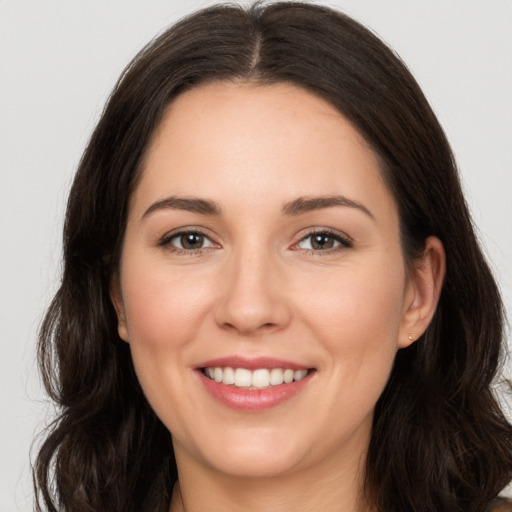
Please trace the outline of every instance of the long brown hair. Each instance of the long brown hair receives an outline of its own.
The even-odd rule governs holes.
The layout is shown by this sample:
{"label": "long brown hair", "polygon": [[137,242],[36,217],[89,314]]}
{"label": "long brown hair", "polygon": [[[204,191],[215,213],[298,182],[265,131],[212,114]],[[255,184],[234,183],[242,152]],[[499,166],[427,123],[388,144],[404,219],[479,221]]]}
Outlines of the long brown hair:
{"label": "long brown hair", "polygon": [[58,419],[50,426],[35,465],[34,474],[39,510],[166,512],[177,473],[170,436],[145,399],[134,372],[128,346],[118,338],[116,315],[109,297],[109,284],[119,262],[129,199],[137,183],[145,151],[167,105],[180,93],[198,84],[216,80],[242,80],[265,84],[291,82],[327,100],[352,122],[380,158],[382,173],[398,205],[404,256],[409,263],[422,252],[426,236],[437,235],[445,246],[448,270],[436,315],[424,335],[409,348],[399,351],[389,381],[377,405],[366,467],[366,492],[371,503],[381,512],[483,512],[512,477],[512,428],[503,415],[490,387],[499,371],[503,347],[503,309],[498,290],[475,237],[450,147],[438,122],[415,80],[398,57],[370,31],[343,14],[317,5],[287,2],[249,7],[217,6],[202,10],[177,23],[141,51],[123,73],[112,94],[82,158],[69,197],[64,232],[64,267],[61,285],[47,313],[40,332],[39,353],[41,370],[48,393],[61,409]]}

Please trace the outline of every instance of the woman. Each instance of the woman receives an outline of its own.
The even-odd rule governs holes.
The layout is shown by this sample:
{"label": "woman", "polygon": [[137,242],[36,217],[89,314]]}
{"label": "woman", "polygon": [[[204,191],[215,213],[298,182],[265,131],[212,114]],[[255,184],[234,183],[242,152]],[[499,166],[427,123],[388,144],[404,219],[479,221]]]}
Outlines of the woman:
{"label": "woman", "polygon": [[288,2],[250,8],[213,7],[179,22],[141,52],[121,77],[84,154],[71,191],[66,215],[63,281],[43,324],[40,341],[41,366],[49,392],[63,411],[41,449],[35,471],[40,500],[49,510],[207,510],[483,511],[497,505],[496,496],[512,477],[512,431],[490,389],[501,363],[503,315],[498,291],[476,241],[448,143],[423,94],[405,67],[381,41],[350,18],[323,7]]}

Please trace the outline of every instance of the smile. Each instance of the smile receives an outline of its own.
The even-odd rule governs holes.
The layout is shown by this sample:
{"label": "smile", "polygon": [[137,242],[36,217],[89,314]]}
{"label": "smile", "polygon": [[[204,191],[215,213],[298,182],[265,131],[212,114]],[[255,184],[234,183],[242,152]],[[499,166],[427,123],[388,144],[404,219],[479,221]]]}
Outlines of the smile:
{"label": "smile", "polygon": [[270,357],[263,357],[249,358],[237,356],[230,356],[201,362],[195,367],[196,373],[205,390],[218,402],[231,409],[253,413],[266,411],[291,400],[311,386],[317,373],[317,369],[298,362]]}
{"label": "smile", "polygon": [[207,367],[202,370],[204,375],[213,381],[234,387],[252,390],[259,390],[299,381],[306,377],[308,373],[307,369],[296,370],[289,368],[273,368],[269,369],[263,368],[252,370],[245,368],[217,367]]}

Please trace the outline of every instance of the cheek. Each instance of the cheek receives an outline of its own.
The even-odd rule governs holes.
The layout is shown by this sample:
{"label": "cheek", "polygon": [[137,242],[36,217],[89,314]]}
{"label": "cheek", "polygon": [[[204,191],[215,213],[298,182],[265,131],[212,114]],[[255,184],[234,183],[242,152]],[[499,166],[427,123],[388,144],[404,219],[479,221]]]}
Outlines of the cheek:
{"label": "cheek", "polygon": [[208,300],[208,295],[204,285],[200,287],[200,279],[192,283],[180,278],[179,274],[162,271],[152,271],[147,269],[131,268],[128,261],[125,268],[125,278],[123,282],[123,298],[130,343],[143,344],[159,349],[161,344],[167,346],[171,342],[180,342],[175,338],[178,332],[182,343],[186,342],[202,314]]}
{"label": "cheek", "polygon": [[403,312],[405,280],[405,270],[397,258],[398,264],[389,266],[389,258],[382,258],[369,265],[351,266],[346,271],[338,271],[324,281],[325,285],[312,302],[312,294],[303,293],[306,302],[302,310],[309,312],[307,319],[310,328],[316,331],[316,336],[331,355],[332,363],[347,371],[356,373],[364,370],[370,373],[375,371],[387,376],[397,350],[398,336]]}
{"label": "cheek", "polygon": [[[180,413],[187,410],[191,402],[186,386],[187,370],[190,359],[190,350],[208,308],[208,291],[205,284],[198,286],[180,276],[179,272],[170,272],[166,266],[161,267],[138,260],[132,254],[123,261],[122,276],[122,292],[131,354],[136,373],[143,390],[153,409],[168,428],[180,432],[181,426],[185,422],[180,422]],[[171,402],[173,407],[169,408]]]}
{"label": "cheek", "polygon": [[123,263],[122,273],[123,294],[128,336],[133,363],[140,382],[155,411],[166,411],[166,403],[159,403],[160,399],[166,395],[173,396],[178,400],[183,388],[183,376],[179,371],[189,366],[191,349],[197,336],[198,329],[205,324],[204,318],[209,307],[207,283],[200,279],[185,279],[182,272],[170,272],[167,265],[157,265],[153,262],[138,262],[133,253]]}

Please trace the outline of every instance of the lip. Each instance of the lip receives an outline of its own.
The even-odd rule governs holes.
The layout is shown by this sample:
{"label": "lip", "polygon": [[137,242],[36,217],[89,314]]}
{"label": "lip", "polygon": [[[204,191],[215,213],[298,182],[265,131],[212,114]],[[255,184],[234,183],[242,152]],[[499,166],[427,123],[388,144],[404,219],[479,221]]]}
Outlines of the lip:
{"label": "lip", "polygon": [[271,357],[261,357],[251,358],[240,356],[231,356],[204,361],[194,366],[196,370],[208,367],[222,367],[243,368],[253,370],[264,368],[270,369],[279,368],[298,370],[307,369],[311,369],[311,367],[294,362],[282,359],[278,359]]}
{"label": "lip", "polygon": [[[311,367],[285,360],[266,357],[248,358],[235,356],[205,361],[195,366],[196,373],[207,391],[218,401],[229,408],[240,411],[261,412],[277,406],[292,398],[302,391],[310,383],[315,370]],[[277,385],[262,389],[246,389],[220,383],[210,379],[201,371],[207,367],[221,367],[244,368],[251,370],[263,368],[289,368],[295,370],[301,370],[306,369],[311,370],[303,379],[286,384]]]}

